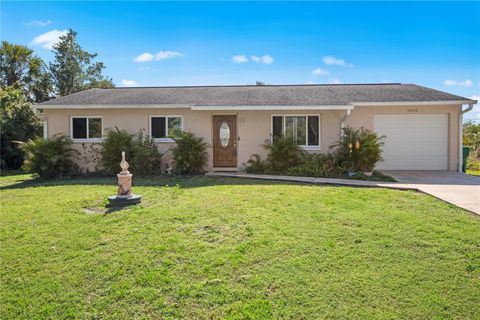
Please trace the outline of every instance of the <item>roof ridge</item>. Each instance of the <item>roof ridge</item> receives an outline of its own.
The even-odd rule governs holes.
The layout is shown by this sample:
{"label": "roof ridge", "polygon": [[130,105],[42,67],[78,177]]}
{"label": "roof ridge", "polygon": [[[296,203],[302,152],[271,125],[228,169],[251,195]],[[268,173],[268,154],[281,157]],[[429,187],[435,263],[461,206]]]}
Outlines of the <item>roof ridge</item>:
{"label": "roof ridge", "polygon": [[167,88],[207,88],[211,87],[216,88],[239,87],[304,87],[327,86],[356,86],[385,85],[385,86],[392,85],[404,85],[401,83],[346,83],[342,84],[276,84],[254,85],[256,84],[248,85],[249,84],[243,85],[189,85],[183,86],[179,85],[165,86],[145,86],[125,87],[103,88],[96,88],[99,89],[144,89]]}

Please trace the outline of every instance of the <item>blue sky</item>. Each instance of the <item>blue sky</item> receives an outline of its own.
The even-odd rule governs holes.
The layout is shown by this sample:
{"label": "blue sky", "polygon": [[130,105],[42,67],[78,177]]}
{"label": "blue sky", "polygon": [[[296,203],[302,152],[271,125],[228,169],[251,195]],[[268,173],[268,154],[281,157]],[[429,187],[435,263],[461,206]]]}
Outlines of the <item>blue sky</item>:
{"label": "blue sky", "polygon": [[[257,80],[272,84],[394,82],[415,83],[468,97],[480,96],[480,2],[452,3],[446,2],[404,3],[356,2],[349,3],[307,2],[302,3],[276,2],[211,3],[117,2],[1,2],[1,39],[30,46],[40,56],[48,61],[53,57],[48,48],[66,29],[71,28],[78,32],[78,40],[84,49],[98,53],[98,59],[106,64],[105,74],[113,78],[116,85],[156,86],[160,85],[253,84]],[[467,118],[480,119],[480,107],[476,106],[475,112],[468,114]]]}

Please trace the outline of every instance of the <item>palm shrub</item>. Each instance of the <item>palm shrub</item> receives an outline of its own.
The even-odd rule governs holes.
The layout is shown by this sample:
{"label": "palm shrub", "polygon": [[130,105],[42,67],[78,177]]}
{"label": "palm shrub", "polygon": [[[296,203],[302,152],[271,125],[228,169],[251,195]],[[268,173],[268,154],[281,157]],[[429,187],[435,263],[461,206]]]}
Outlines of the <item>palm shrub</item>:
{"label": "palm shrub", "polygon": [[263,146],[267,152],[267,156],[266,163],[269,169],[274,173],[284,173],[290,168],[294,166],[299,162],[302,152],[301,148],[289,137],[275,137],[270,144],[264,144]]}
{"label": "palm shrub", "polygon": [[119,172],[120,168],[119,164],[121,160],[121,152],[125,150],[127,160],[132,159],[133,151],[133,146],[132,135],[123,130],[122,130],[115,126],[114,130],[108,132],[105,140],[103,141],[102,146],[100,153],[100,169],[108,174],[115,174]]}
{"label": "palm shrub", "polygon": [[246,172],[249,173],[264,173],[267,169],[267,165],[264,160],[261,159],[260,155],[256,154],[252,154],[250,158],[247,162]]}
{"label": "palm shrub", "polygon": [[182,175],[197,174],[203,173],[208,160],[208,154],[207,152],[208,144],[202,140],[204,138],[195,137],[193,133],[189,132],[176,132],[174,137],[171,137],[176,141],[176,146],[171,149],[174,162],[174,173]]}
{"label": "palm shrub", "polygon": [[39,138],[32,139],[25,143],[21,143],[21,147],[25,154],[25,160],[23,164],[23,168],[26,172],[35,174],[42,178],[46,178],[48,179],[60,177],[67,177],[78,172],[78,167],[73,159],[80,153],[72,147],[72,142],[68,137],[58,134],[47,139]]}
{"label": "palm shrub", "polygon": [[140,175],[157,175],[161,173],[161,165],[162,155],[159,151],[154,142],[153,138],[149,136],[144,133],[144,129],[140,129],[135,140],[133,142],[132,152],[133,150],[133,156],[131,160],[131,165],[135,174]]}
{"label": "palm shrub", "polygon": [[358,152],[357,166],[359,171],[364,172],[373,172],[375,166],[378,162],[383,160],[382,155],[382,148],[384,145],[384,141],[385,136],[378,136],[378,134],[372,131],[362,128],[360,130]]}
{"label": "palm shrub", "polygon": [[382,160],[381,156],[384,136],[379,136],[374,132],[364,128],[356,129],[349,127],[342,128],[342,134],[339,140],[330,147],[332,148],[336,148],[335,155],[340,167],[347,171],[355,171],[372,172],[377,162]]}
{"label": "palm shrub", "polygon": [[350,127],[342,128],[342,133],[339,139],[329,148],[336,148],[335,155],[339,164],[344,170],[349,171],[354,171],[356,166],[357,160],[358,155],[355,148],[355,144],[359,137],[359,130]]}

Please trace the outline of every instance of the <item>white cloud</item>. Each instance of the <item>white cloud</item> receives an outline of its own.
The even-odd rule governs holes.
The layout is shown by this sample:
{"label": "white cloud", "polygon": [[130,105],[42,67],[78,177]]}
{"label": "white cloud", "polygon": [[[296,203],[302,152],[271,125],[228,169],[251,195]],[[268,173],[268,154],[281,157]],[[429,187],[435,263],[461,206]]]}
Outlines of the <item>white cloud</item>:
{"label": "white cloud", "polygon": [[159,51],[155,56],[152,54],[148,52],[144,52],[144,53],[134,58],[135,63],[136,62],[149,62],[154,60],[158,61],[167,59],[171,59],[177,57],[184,56],[184,54],[178,52],[170,51]]}
{"label": "white cloud", "polygon": [[330,56],[326,56],[323,58],[323,62],[327,65],[336,65],[344,67],[353,67],[353,64],[350,64],[345,61],[345,60],[337,58]]}
{"label": "white cloud", "polygon": [[[272,64],[274,63],[274,59],[271,55],[267,54],[266,54],[262,56],[251,55],[250,58],[253,62],[264,64]],[[239,63],[243,63],[248,61],[248,58],[244,55],[237,55],[232,58],[234,62]]]}
{"label": "white cloud", "polygon": [[57,43],[59,41],[59,37],[65,35],[69,31],[65,30],[60,30],[54,29],[54,30],[44,33],[36,37],[31,41],[31,45],[37,45],[47,49],[52,49],[53,45]]}
{"label": "white cloud", "polygon": [[342,83],[339,79],[335,78],[334,79],[330,79],[329,82],[331,84],[342,84]]}
{"label": "white cloud", "polygon": [[154,58],[154,57],[151,53],[147,52],[146,52],[134,58],[134,62],[148,62],[153,60]]}
{"label": "white cloud", "polygon": [[121,85],[127,87],[131,87],[138,86],[138,84],[133,80],[122,80]]}
{"label": "white cloud", "polygon": [[155,60],[159,61],[162,60],[169,59],[177,57],[184,56],[184,54],[178,52],[168,51],[159,51],[155,56]]}
{"label": "white cloud", "polygon": [[274,62],[273,56],[272,58],[269,54],[268,54],[261,56],[261,62],[264,64],[273,64]]}
{"label": "white cloud", "polygon": [[317,68],[312,71],[313,76],[314,75],[318,75],[319,76],[324,75],[328,75],[329,73],[329,71],[321,69],[322,68]]}
{"label": "white cloud", "polygon": [[306,85],[310,85],[317,84],[313,81],[306,81],[305,83]]}
{"label": "white cloud", "polygon": [[446,86],[460,86],[471,87],[473,84],[472,80],[468,79],[467,79],[463,81],[451,80],[446,80],[442,83]]}
{"label": "white cloud", "polygon": [[238,63],[243,63],[248,62],[248,58],[244,55],[236,55],[232,57],[233,62]]}
{"label": "white cloud", "polygon": [[52,24],[52,21],[50,20],[43,21],[39,20],[34,20],[23,24],[28,27],[42,27],[47,26]]}

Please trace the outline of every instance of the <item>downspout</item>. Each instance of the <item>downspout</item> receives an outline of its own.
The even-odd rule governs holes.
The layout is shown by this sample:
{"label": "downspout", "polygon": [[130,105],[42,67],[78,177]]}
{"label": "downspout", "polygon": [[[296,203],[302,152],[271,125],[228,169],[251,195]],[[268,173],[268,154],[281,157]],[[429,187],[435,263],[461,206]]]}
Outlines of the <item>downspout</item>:
{"label": "downspout", "polygon": [[472,110],[473,108],[473,104],[469,104],[467,108],[466,109],[461,111],[459,115],[459,137],[458,144],[459,142],[458,167],[458,172],[462,172],[463,160],[463,114]]}

